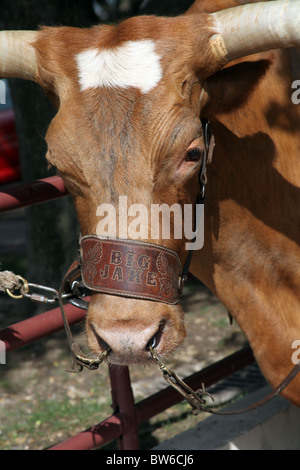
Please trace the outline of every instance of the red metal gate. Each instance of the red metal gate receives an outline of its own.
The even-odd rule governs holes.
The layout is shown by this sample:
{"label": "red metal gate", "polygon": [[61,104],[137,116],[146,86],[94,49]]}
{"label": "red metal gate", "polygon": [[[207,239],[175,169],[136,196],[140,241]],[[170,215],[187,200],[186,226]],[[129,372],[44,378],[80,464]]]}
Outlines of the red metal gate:
{"label": "red metal gate", "polygon": [[[113,409],[113,414],[105,420],[50,448],[50,450],[89,450],[98,448],[113,440],[118,438],[118,449],[123,450],[139,450],[139,428],[140,424],[183,400],[170,386],[135,404],[131,386],[129,370],[126,366],[117,368],[107,367],[110,379]],[[15,350],[63,329],[64,328],[61,313],[58,307],[47,312],[22,321],[0,331],[0,340],[5,343],[7,352]],[[66,196],[68,193],[60,177],[50,177],[27,184],[23,184],[3,190],[0,194],[0,213]],[[254,359],[251,349],[246,348],[184,379],[187,384],[194,389],[200,388],[203,381],[208,387],[252,363]],[[84,319],[86,312],[70,304],[65,306],[66,314],[70,325],[75,325]]]}

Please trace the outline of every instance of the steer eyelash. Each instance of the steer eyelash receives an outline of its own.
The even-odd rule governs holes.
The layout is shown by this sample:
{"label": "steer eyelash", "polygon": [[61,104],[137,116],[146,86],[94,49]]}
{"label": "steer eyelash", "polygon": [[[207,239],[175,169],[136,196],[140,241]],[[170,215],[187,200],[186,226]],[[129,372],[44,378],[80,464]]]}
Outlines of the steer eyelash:
{"label": "steer eyelash", "polygon": [[203,152],[201,148],[199,147],[194,147],[187,152],[186,156],[186,160],[189,161],[193,161],[197,162],[198,161],[202,158],[203,154]]}

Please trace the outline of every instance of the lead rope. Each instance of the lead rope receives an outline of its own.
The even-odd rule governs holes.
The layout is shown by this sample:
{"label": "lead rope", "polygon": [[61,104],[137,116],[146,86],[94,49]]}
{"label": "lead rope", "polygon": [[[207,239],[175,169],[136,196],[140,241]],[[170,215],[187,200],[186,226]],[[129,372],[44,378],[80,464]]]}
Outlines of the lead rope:
{"label": "lead rope", "polygon": [[15,299],[19,299],[23,298],[22,294],[18,295],[13,294],[13,291],[18,290],[23,286],[24,286],[27,293],[29,289],[27,281],[22,277],[18,275],[15,275],[13,272],[9,271],[1,271],[0,274],[0,292],[4,292],[10,296],[10,297]]}

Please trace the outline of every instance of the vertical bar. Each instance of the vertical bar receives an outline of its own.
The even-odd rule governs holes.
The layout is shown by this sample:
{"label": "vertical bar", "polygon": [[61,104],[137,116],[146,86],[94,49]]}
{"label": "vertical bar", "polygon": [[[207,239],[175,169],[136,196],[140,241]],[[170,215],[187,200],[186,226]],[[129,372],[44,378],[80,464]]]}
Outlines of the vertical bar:
{"label": "vertical bar", "polygon": [[118,446],[119,450],[140,450],[138,427],[134,399],[130,381],[129,368],[126,366],[117,366],[113,364],[109,364],[109,372],[111,384],[111,392],[114,411],[122,420],[123,425],[122,427],[123,431],[122,435],[118,439]]}

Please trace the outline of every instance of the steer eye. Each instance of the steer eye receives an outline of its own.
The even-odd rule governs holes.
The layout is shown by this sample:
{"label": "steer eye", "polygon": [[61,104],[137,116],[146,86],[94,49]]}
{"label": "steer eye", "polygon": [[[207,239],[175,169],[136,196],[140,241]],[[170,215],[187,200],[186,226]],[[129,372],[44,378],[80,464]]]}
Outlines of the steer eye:
{"label": "steer eye", "polygon": [[189,161],[197,162],[198,161],[202,158],[203,153],[200,147],[195,147],[189,150],[188,151],[186,156],[186,160]]}

